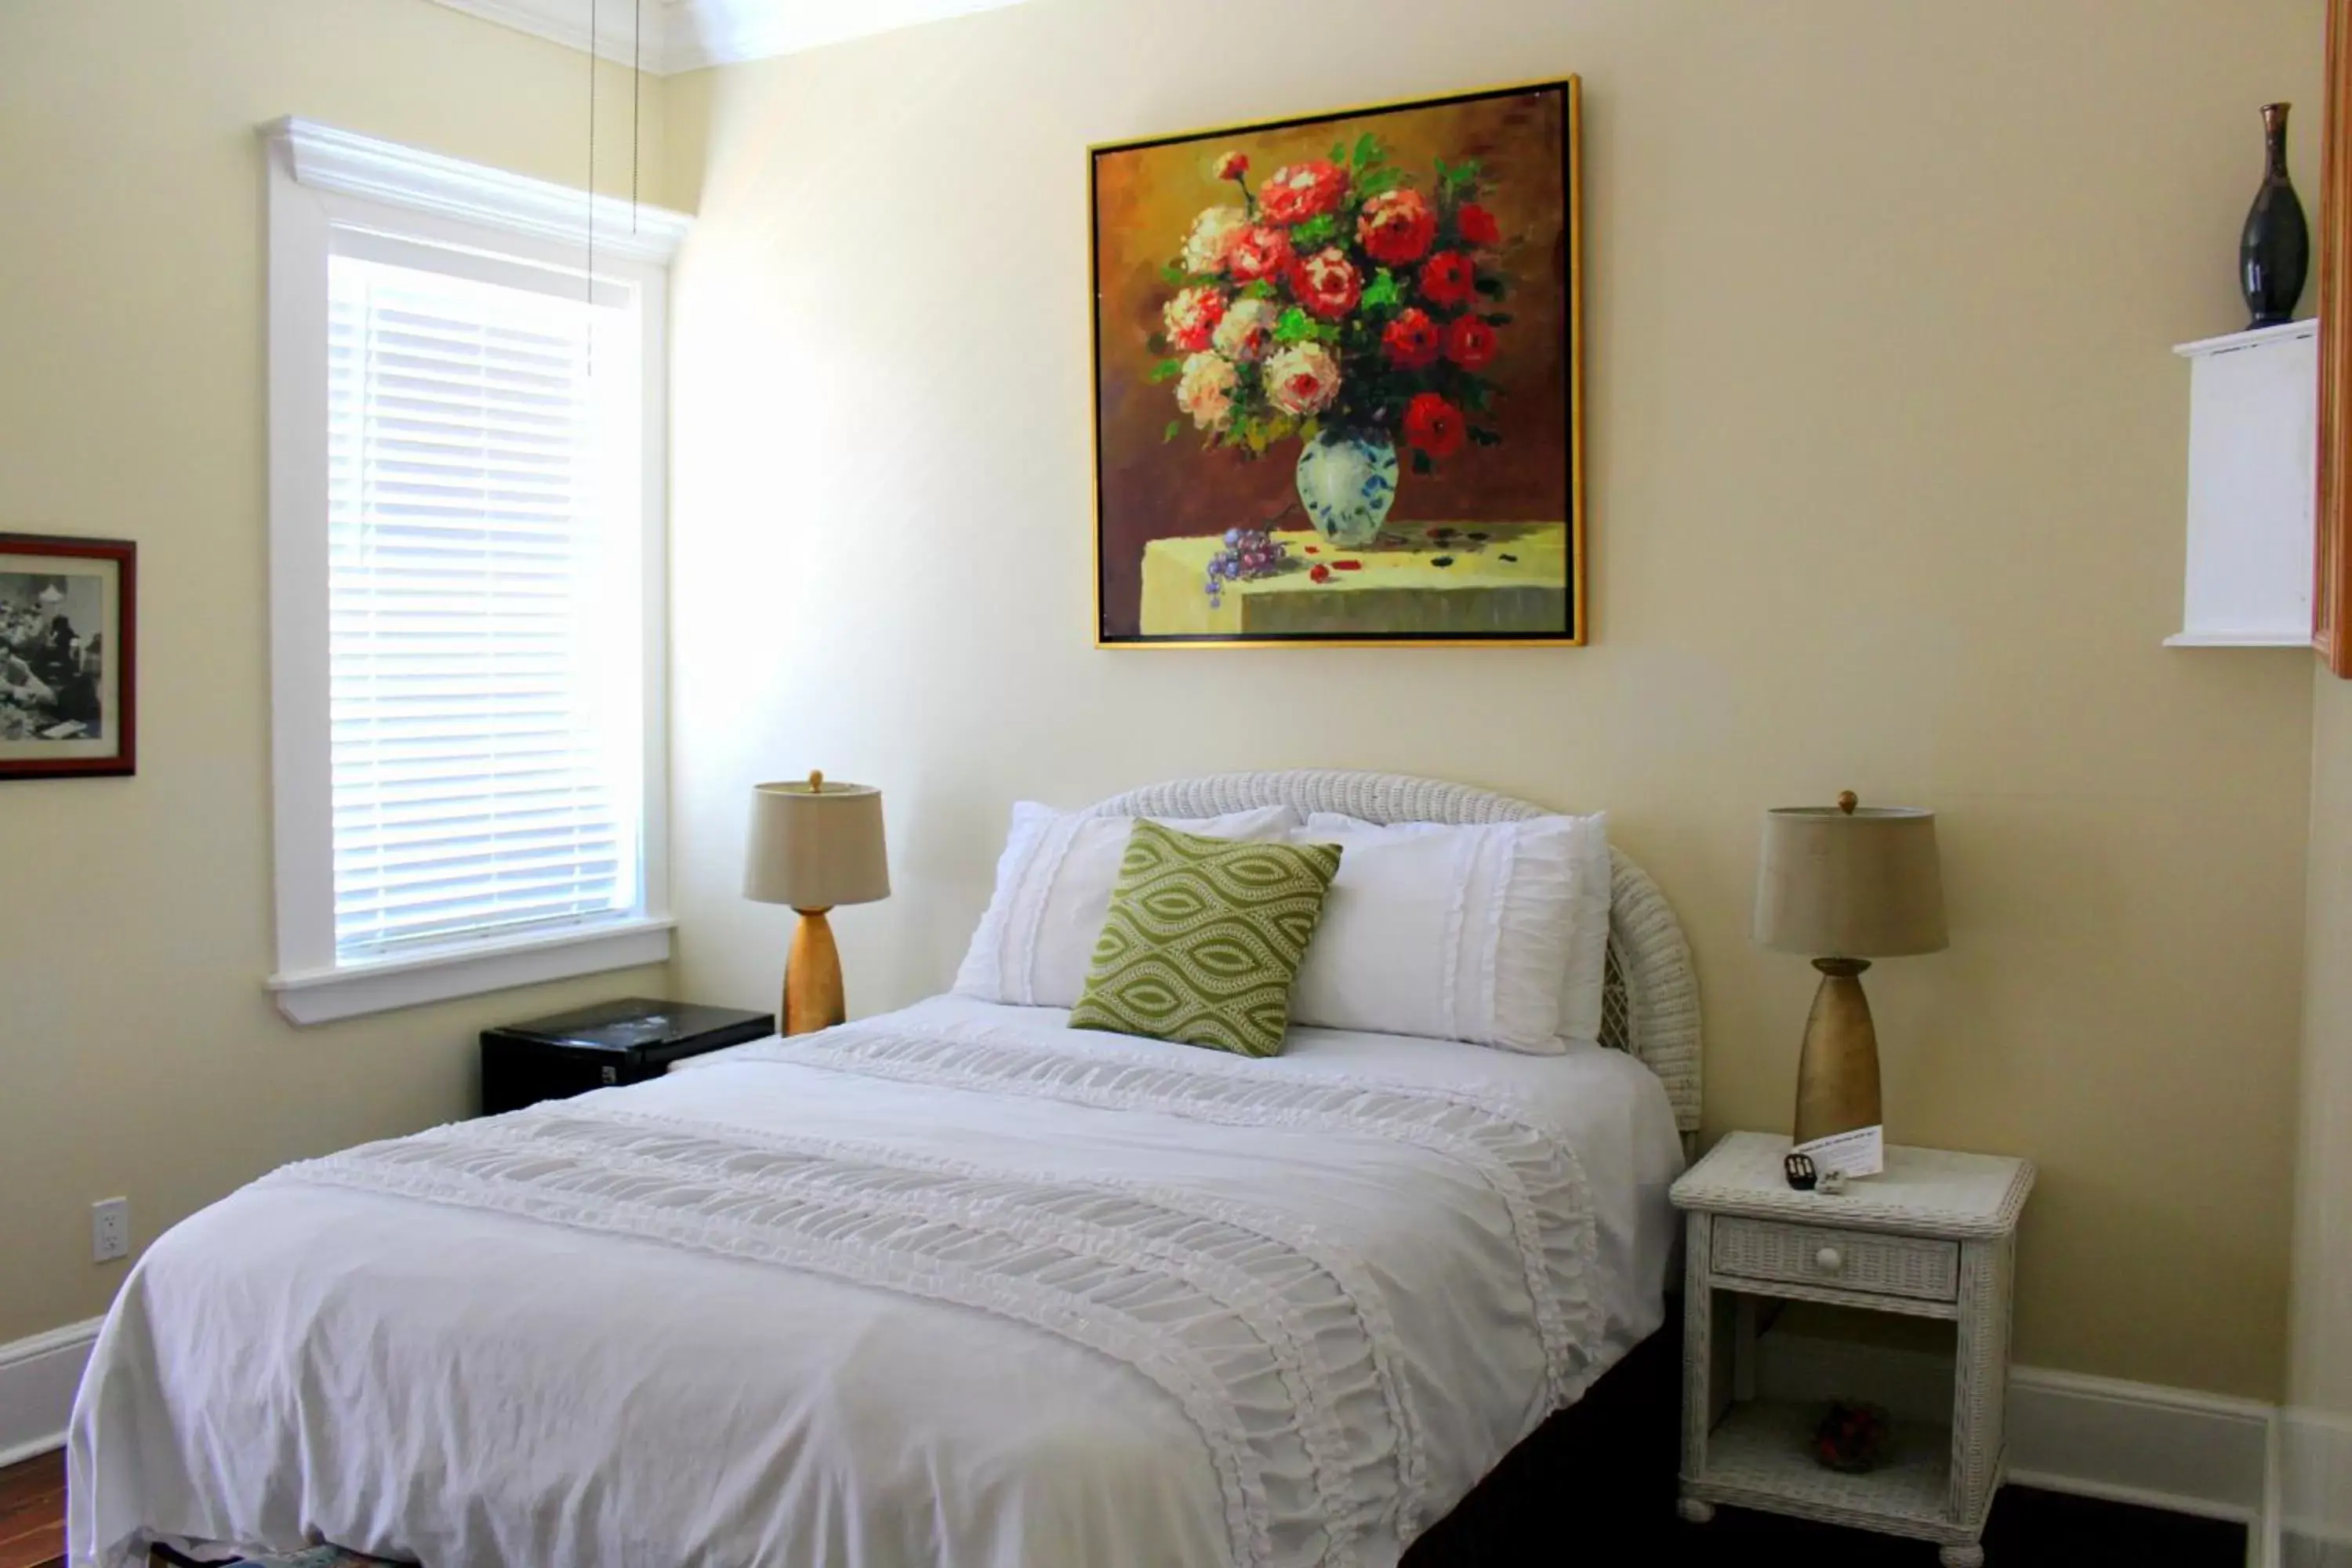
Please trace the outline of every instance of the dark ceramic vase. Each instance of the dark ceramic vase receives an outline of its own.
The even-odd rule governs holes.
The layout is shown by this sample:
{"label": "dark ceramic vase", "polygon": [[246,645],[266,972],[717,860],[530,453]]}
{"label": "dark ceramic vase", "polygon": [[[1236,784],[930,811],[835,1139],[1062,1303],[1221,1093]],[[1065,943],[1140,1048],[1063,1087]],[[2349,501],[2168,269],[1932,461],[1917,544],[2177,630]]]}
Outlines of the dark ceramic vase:
{"label": "dark ceramic vase", "polygon": [[2309,235],[2304,210],[2288,175],[2286,157],[2287,103],[2274,103],[2263,107],[2266,148],[2266,174],[2244,222],[2239,251],[2242,291],[2252,316],[2249,330],[2281,324],[2292,320],[2308,273]]}

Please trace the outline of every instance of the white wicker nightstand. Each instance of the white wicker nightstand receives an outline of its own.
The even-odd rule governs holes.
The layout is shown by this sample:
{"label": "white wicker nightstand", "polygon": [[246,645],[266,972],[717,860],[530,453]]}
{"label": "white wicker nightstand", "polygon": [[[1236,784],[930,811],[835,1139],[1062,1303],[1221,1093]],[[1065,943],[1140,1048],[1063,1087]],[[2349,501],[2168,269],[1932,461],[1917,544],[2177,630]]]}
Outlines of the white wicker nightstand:
{"label": "white wicker nightstand", "polygon": [[[2035,1173],[2026,1161],[1890,1146],[1884,1174],[1853,1182],[1838,1195],[1789,1189],[1781,1171],[1785,1136],[1731,1133],[1675,1184],[1672,1201],[1687,1214],[1682,1514],[1704,1523],[1720,1502],[1937,1542],[1945,1568],[1974,1568],[1984,1561],[1979,1538],[2000,1475],[2015,1229]],[[1871,1474],[1847,1475],[1818,1466],[1809,1450],[1812,1409],[1734,1397],[1735,1302],[1739,1297],[1796,1300],[1950,1321],[1957,1326],[1953,1404],[1948,1428],[1898,1427],[1893,1462]]]}

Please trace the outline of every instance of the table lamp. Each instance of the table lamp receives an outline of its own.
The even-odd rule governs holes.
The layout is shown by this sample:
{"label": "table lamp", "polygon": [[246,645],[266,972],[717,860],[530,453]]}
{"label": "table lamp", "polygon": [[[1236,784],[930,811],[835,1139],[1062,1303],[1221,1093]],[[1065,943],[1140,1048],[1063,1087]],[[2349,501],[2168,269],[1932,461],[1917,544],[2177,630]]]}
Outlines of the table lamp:
{"label": "table lamp", "polygon": [[1793,1142],[1800,1149],[1822,1138],[1881,1127],[1880,1078],[1874,1022],[1859,978],[1873,958],[1929,953],[1948,945],[1933,812],[1906,807],[1862,807],[1850,790],[1840,795],[1836,806],[1776,808],[1766,815],[1752,939],[1766,948],[1810,955],[1822,976],[1807,1021],[1799,1070]]}
{"label": "table lamp", "polygon": [[743,889],[750,900],[790,905],[800,917],[789,951],[782,994],[783,1033],[808,1033],[845,1022],[845,1007],[838,952],[826,916],[832,907],[883,900],[889,892],[880,791],[871,786],[826,782],[819,771],[804,780],[756,784]]}

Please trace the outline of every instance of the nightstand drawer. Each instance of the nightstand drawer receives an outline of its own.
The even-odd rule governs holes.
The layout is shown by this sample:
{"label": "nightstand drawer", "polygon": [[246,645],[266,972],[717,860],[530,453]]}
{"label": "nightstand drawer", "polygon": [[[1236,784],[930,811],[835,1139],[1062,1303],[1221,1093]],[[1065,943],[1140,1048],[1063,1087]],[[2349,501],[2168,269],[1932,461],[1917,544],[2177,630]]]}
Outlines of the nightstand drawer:
{"label": "nightstand drawer", "polygon": [[1958,1300],[1958,1243],[1727,1217],[1715,1220],[1710,1263],[1716,1273],[1756,1279],[1803,1283],[1860,1292],[1943,1301]]}

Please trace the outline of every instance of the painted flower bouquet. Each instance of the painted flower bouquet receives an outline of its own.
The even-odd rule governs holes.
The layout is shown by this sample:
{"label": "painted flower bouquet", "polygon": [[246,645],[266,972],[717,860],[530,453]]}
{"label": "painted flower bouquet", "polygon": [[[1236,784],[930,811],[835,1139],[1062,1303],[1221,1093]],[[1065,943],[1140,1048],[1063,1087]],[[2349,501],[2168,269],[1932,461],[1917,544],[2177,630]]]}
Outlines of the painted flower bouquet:
{"label": "painted flower bouquet", "polygon": [[1252,190],[1248,157],[1227,151],[1212,172],[1238,189],[1241,200],[1201,212],[1162,277],[1173,290],[1150,346],[1160,356],[1152,378],[1172,384],[1181,416],[1170,422],[1164,438],[1176,440],[1191,423],[1208,445],[1255,457],[1291,437],[1299,438],[1298,494],[1316,527],[1338,543],[1359,547],[1372,541],[1394,500],[1400,443],[1416,473],[1426,473],[1469,445],[1496,445],[1501,437],[1483,422],[1499,392],[1485,374],[1496,355],[1508,284],[1498,265],[1506,242],[1496,217],[1482,202],[1479,163],[1437,161],[1426,193],[1369,132],[1321,157],[1282,166]]}

